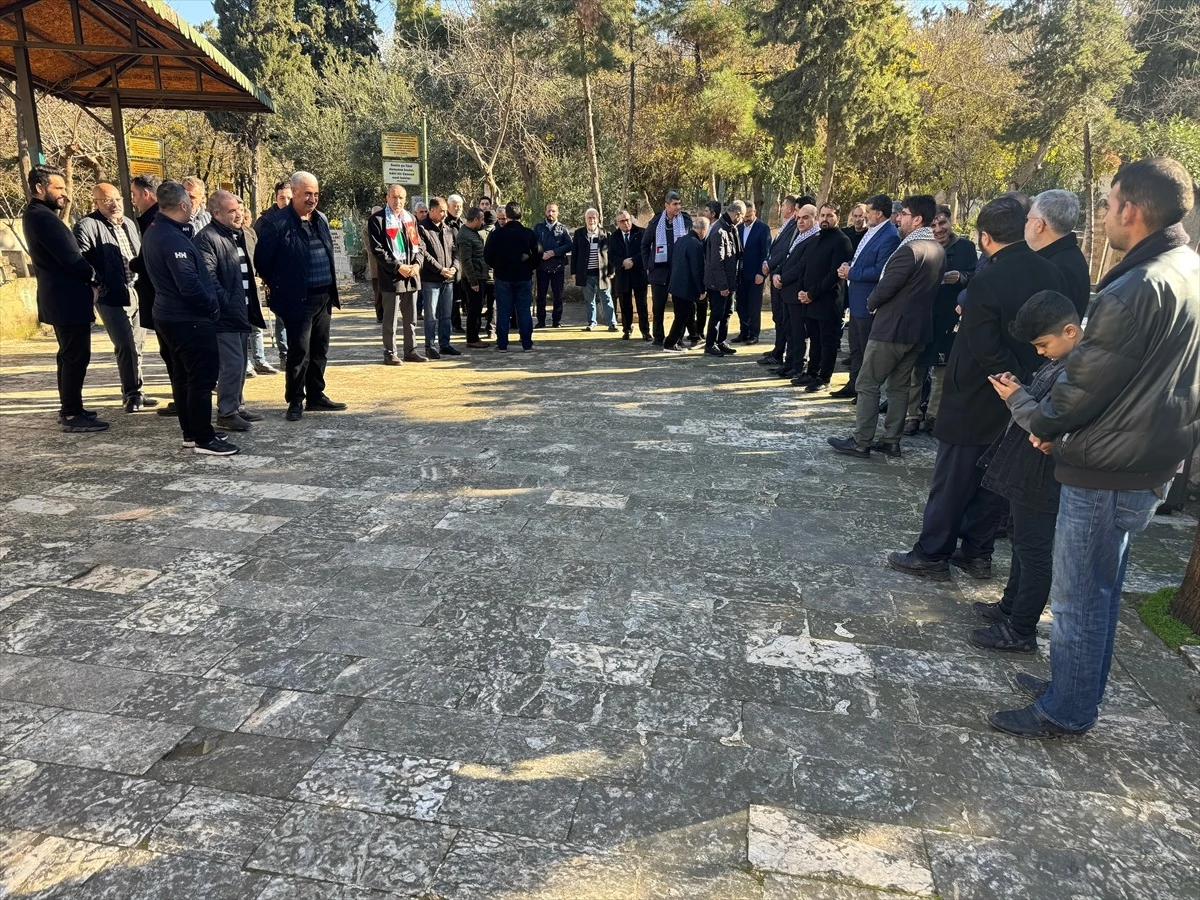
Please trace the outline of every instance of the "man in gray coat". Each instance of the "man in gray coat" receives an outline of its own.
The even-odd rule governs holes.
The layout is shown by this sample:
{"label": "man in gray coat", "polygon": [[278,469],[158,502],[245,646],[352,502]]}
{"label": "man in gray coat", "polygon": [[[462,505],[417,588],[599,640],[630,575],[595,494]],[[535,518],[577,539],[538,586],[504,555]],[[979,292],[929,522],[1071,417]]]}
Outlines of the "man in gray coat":
{"label": "man in gray coat", "polygon": [[[908,402],[909,381],[918,355],[926,342],[933,339],[932,320],[933,303],[945,270],[945,252],[933,236],[931,224],[936,214],[936,200],[930,195],[914,195],[903,200],[899,230],[903,241],[888,260],[867,304],[873,320],[857,382],[856,430],[852,437],[827,439],[836,452],[861,458],[869,458],[872,448],[892,457],[900,457],[900,437]],[[886,382],[888,386],[888,407],[883,441],[876,443],[881,388]]]}
{"label": "man in gray coat", "polygon": [[215,287],[220,307],[220,315],[215,326],[218,352],[217,407],[217,426],[224,430],[243,431],[250,429],[252,422],[261,421],[264,416],[246,409],[243,398],[248,342],[252,326],[265,327],[260,305],[251,260],[240,225],[242,214],[238,198],[230,192],[218,190],[208,198],[209,222],[193,240]]}
{"label": "man in gray coat", "polygon": [[729,317],[733,307],[734,296],[740,280],[743,248],[738,227],[747,210],[743,201],[733,200],[710,229],[706,239],[706,252],[704,278],[710,311],[705,341],[705,354],[718,357],[735,354],[736,350],[726,343]]}

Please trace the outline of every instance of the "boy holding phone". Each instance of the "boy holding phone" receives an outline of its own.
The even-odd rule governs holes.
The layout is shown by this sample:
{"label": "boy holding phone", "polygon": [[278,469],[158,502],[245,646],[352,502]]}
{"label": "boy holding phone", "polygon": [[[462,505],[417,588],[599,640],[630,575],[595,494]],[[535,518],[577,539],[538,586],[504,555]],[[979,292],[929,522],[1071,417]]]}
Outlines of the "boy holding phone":
{"label": "boy holding phone", "polygon": [[1036,653],[1036,626],[1047,604],[1052,578],[1053,547],[1060,488],[1054,476],[1054,459],[1035,448],[1029,441],[1030,419],[1066,364],[1064,359],[1082,337],[1080,318],[1072,301],[1057,291],[1043,291],[1033,295],[1020,309],[1009,330],[1015,338],[1031,343],[1040,355],[1050,360],[1037,371],[1026,388],[1009,372],[989,376],[989,382],[1012,412],[1012,423],[979,461],[986,469],[982,486],[1009,500],[1012,518],[1011,541],[1013,554],[1009,577],[1000,602],[975,602],[974,611],[989,626],[972,631],[970,642],[978,647],[1001,652]]}

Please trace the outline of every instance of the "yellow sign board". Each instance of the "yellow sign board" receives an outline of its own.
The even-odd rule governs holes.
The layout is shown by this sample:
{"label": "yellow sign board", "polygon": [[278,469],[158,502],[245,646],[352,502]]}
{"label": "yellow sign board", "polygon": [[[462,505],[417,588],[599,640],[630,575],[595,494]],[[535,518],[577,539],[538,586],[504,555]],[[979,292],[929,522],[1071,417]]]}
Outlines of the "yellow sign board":
{"label": "yellow sign board", "polygon": [[127,139],[128,156],[145,159],[160,160],[164,157],[164,145],[162,140],[153,138],[137,137],[132,136]]}
{"label": "yellow sign board", "polygon": [[129,173],[131,177],[142,175],[154,175],[161,179],[165,179],[165,170],[163,160],[150,160],[134,158],[129,158]]}
{"label": "yellow sign board", "polygon": [[382,157],[387,158],[415,158],[419,156],[419,143],[417,134],[411,134],[392,132],[383,132],[381,136],[382,140]]}

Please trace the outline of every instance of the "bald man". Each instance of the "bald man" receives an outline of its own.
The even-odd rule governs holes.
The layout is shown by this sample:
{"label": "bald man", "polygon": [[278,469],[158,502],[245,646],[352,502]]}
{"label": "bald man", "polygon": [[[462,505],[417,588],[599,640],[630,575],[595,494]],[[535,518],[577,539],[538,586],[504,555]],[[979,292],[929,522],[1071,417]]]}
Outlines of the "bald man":
{"label": "bald man", "polygon": [[84,256],[96,271],[99,282],[99,294],[96,305],[101,320],[113,344],[121,384],[123,407],[129,413],[156,406],[159,401],[143,394],[142,361],[145,331],[140,325],[138,296],[133,287],[138,277],[130,270],[130,262],[139,254],[141,247],[140,232],[135,222],[125,217],[123,199],[119,189],[111,183],[100,182],[93,189],[94,211],[77,222],[74,228],[75,237]]}

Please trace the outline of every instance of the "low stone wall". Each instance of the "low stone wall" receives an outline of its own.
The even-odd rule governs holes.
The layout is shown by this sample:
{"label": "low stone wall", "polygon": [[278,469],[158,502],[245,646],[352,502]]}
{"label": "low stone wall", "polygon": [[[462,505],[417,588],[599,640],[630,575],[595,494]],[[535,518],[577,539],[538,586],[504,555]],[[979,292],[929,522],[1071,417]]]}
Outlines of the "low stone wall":
{"label": "low stone wall", "polygon": [[0,339],[25,339],[37,332],[36,282],[35,278],[19,278],[0,285]]}

